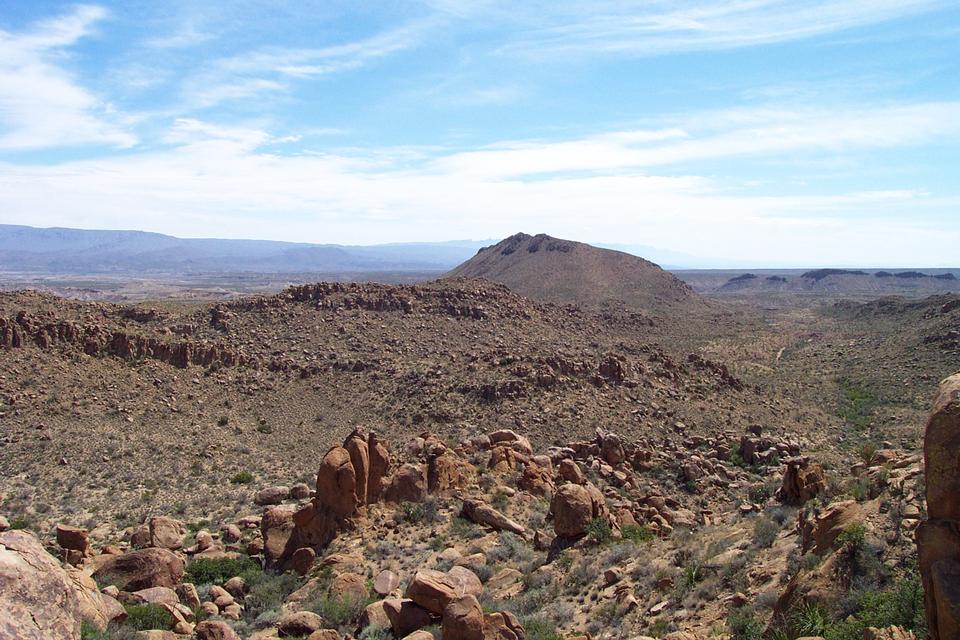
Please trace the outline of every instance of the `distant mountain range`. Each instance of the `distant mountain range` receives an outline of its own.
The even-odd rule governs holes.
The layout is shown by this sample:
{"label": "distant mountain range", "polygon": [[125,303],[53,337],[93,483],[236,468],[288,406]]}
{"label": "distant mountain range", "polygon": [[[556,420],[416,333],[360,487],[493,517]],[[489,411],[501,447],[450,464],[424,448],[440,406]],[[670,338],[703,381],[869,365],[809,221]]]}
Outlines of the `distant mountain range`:
{"label": "distant mountain range", "polygon": [[63,228],[39,228],[17,225],[0,225],[0,271],[80,274],[129,273],[229,273],[255,272],[268,273],[414,271],[443,272],[472,257],[481,248],[496,240],[405,243],[359,246],[252,240],[203,239],[186,239],[155,233],[136,231],[90,230]]}

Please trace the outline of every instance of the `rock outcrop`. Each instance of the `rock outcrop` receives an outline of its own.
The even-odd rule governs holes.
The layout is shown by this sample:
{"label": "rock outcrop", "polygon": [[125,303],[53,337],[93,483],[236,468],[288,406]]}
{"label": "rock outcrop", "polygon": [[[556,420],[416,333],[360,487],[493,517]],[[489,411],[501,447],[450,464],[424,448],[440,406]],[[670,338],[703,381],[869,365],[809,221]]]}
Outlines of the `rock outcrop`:
{"label": "rock outcrop", "polygon": [[927,519],[918,526],[916,536],[917,540],[920,570],[925,593],[925,605],[930,640],[946,640],[960,637],[960,374],[956,374],[941,382],[926,428],[924,443],[924,455],[926,474]]}
{"label": "rock outcrop", "polygon": [[43,547],[37,538],[30,533],[15,530],[0,533],[0,619],[0,638],[15,638],[19,640],[79,640],[81,623],[81,603],[71,579],[54,558]]}

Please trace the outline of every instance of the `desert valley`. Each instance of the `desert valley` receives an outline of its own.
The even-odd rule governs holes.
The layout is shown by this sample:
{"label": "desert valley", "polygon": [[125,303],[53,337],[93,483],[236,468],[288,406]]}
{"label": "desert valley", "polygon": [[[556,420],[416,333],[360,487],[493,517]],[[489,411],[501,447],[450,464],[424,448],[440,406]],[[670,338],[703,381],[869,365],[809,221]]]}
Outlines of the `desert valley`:
{"label": "desert valley", "polygon": [[[851,300],[835,293],[739,298],[701,293],[656,265],[627,254],[542,235],[518,234],[481,251],[442,277],[412,284],[325,282],[297,284],[269,293],[194,300],[176,296],[122,303],[65,298],[44,290],[12,290],[0,295],[0,397],[3,552],[27,563],[19,592],[4,592],[4,636],[117,638],[356,637],[530,638],[862,638],[919,638],[927,627],[915,535],[934,509],[924,471],[924,429],[938,383],[959,369],[960,295]],[[944,445],[955,464],[956,440],[951,434]]]}

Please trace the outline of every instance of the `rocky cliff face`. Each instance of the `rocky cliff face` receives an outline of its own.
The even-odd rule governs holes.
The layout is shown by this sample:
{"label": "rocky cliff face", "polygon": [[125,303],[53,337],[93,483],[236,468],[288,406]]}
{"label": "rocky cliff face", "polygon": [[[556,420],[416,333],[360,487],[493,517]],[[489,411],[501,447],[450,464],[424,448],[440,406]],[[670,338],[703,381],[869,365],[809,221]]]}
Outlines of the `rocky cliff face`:
{"label": "rocky cliff face", "polygon": [[920,569],[925,593],[925,606],[929,629],[929,637],[933,640],[960,638],[960,374],[956,374],[941,382],[925,432],[924,449],[926,476],[927,519],[918,527],[917,536]]}

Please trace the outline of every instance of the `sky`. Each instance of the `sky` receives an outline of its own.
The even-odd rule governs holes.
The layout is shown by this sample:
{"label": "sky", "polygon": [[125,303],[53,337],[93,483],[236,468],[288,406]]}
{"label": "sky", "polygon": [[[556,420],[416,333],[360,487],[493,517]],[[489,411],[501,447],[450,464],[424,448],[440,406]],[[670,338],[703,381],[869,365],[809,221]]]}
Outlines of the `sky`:
{"label": "sky", "polygon": [[10,0],[0,3],[0,223],[104,229],[138,229],[188,237],[251,238],[346,244],[500,238],[521,231],[599,243],[636,244],[750,266],[960,266],[960,5],[954,0],[560,0],[180,1],[132,0],[91,4]]}

